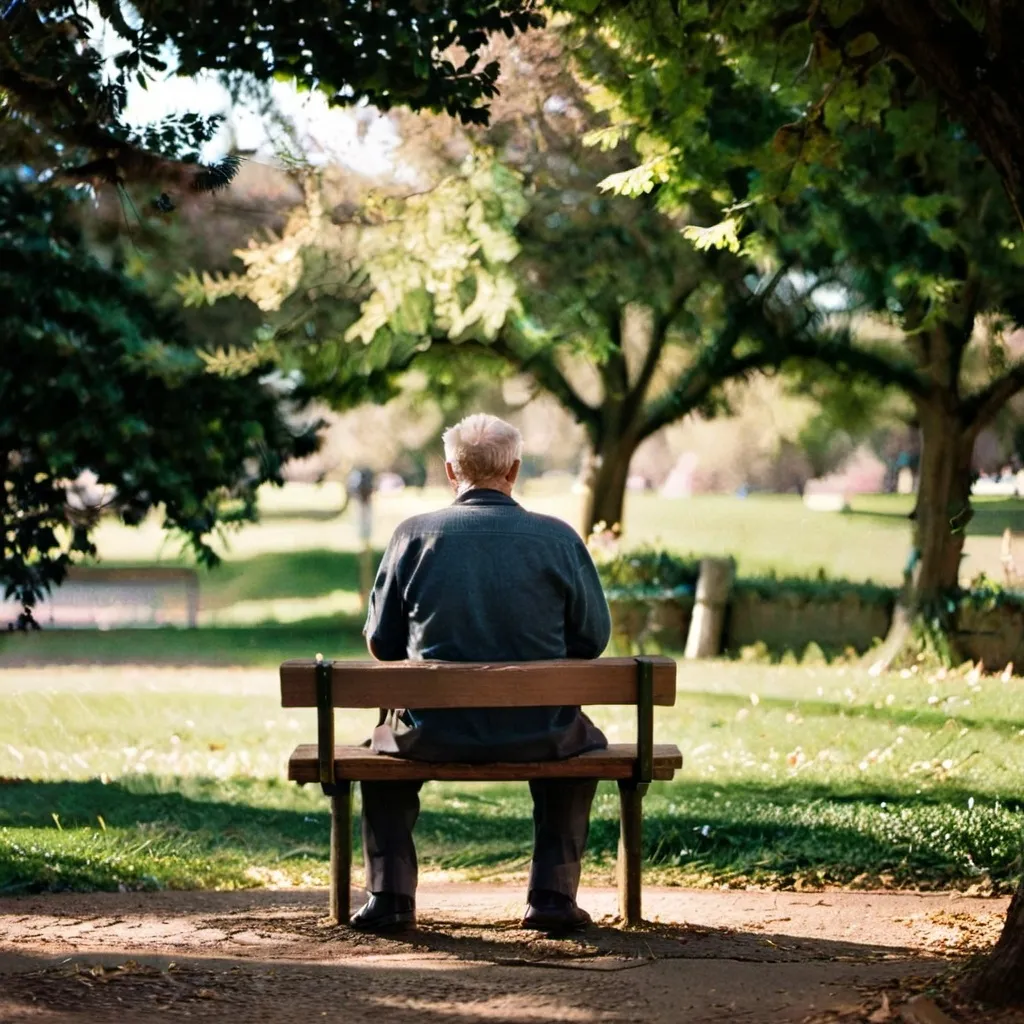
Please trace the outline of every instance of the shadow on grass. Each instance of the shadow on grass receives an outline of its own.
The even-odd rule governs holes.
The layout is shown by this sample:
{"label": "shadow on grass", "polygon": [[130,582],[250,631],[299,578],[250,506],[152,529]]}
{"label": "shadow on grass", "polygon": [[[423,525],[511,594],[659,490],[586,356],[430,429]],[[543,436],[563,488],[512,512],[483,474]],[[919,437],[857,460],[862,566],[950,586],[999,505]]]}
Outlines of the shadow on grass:
{"label": "shadow on grass", "polygon": [[238,666],[277,665],[282,661],[293,658],[311,658],[319,651],[330,657],[366,657],[366,647],[361,634],[362,620],[347,615],[281,625],[273,624],[251,627],[207,627],[190,630],[177,629],[69,630],[46,629],[31,633],[0,632],[0,668],[94,664],[118,664]]}
{"label": "shadow on grass", "polygon": [[[1014,532],[1024,532],[1024,501],[1012,498],[998,500],[982,500],[973,504],[974,515],[967,529],[968,536],[1000,536],[1008,526]],[[844,514],[857,519],[873,519],[880,523],[907,522],[909,511],[904,509],[891,510],[855,508]]]}
{"label": "shadow on grass", "polygon": [[[941,704],[933,707],[903,708],[896,706],[875,706],[868,704],[854,704],[817,698],[760,696],[758,703],[760,710],[798,711],[802,717],[822,717],[830,719],[867,719],[886,722],[894,726],[903,725],[932,730],[942,729],[952,720],[960,727],[985,729],[1008,734],[1017,734],[1024,730],[1024,719],[1006,717],[996,712],[989,716],[980,717],[966,714],[957,706],[945,708]],[[689,699],[702,707],[719,706],[732,709],[749,706],[749,696],[745,694],[729,694],[692,690],[678,693],[677,703],[683,707]]]}
{"label": "shadow on grass", "polygon": [[[243,559],[226,559],[217,567],[201,576],[204,609],[224,607],[241,600],[312,599],[338,591],[358,592],[360,587],[360,556],[358,552],[321,549],[302,550],[266,553]],[[374,572],[383,553],[375,550],[371,555]]]}
{"label": "shadow on grass", "polygon": [[[328,857],[329,817],[315,792],[302,796],[277,779],[224,783],[214,779],[187,779],[184,792],[152,792],[153,781],[144,778],[126,783],[6,781],[0,788],[0,892],[137,888],[196,888],[251,885],[261,880],[252,870],[323,869]],[[647,865],[678,870],[683,879],[722,880],[741,877],[765,884],[791,884],[796,876],[814,873],[823,881],[844,883],[861,876],[888,877],[894,885],[955,885],[972,883],[984,872],[998,882],[1013,879],[1021,849],[1022,816],[1020,807],[978,807],[968,813],[963,793],[903,794],[866,791],[835,798],[825,787],[688,784],[681,781],[653,787],[645,812],[644,845]],[[451,789],[427,789],[416,833],[421,862],[434,867],[483,871],[528,861],[531,844],[530,804],[526,786],[459,786],[457,807]],[[607,866],[614,860],[619,839],[614,785],[602,787],[592,820],[589,857]]]}

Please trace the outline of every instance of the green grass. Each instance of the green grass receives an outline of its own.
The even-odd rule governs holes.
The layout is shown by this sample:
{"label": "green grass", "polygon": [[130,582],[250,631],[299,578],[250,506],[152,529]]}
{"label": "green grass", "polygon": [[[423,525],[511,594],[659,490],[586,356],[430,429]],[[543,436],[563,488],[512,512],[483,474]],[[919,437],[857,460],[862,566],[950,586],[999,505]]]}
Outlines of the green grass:
{"label": "green grass", "polygon": [[[799,496],[759,495],[745,499],[716,495],[668,500],[652,493],[632,494],[627,500],[626,539],[628,545],[656,544],[681,553],[734,554],[741,572],[752,574],[773,570],[781,574],[814,575],[821,569],[834,576],[889,582],[898,582],[909,546],[909,499],[893,495],[856,499],[853,514],[816,513],[805,509]],[[353,553],[359,549],[353,513],[324,518],[325,510],[336,507],[334,493],[309,485],[290,485],[282,490],[266,490],[261,499],[264,520],[230,535],[221,549],[227,560],[245,568],[224,567],[204,576],[204,607],[222,608],[228,600],[262,597],[319,596],[358,585]],[[155,521],[133,530],[106,522],[96,536],[102,560],[113,565],[177,561],[177,549],[166,540]],[[446,491],[436,488],[376,497],[372,545],[381,551],[399,522],[410,515],[438,508],[452,499]],[[579,524],[583,499],[578,495],[553,493],[540,482],[528,482],[519,498],[527,508]],[[1011,505],[1024,518],[1024,502],[997,502],[995,508]],[[308,582],[309,590],[292,585],[292,580]]]}
{"label": "green grass", "polygon": [[[891,495],[855,497],[850,514],[808,512],[799,497],[790,495],[756,495],[745,499],[716,495],[672,500],[647,492],[628,496],[625,537],[627,546],[656,545],[683,554],[736,556],[740,574],[816,575],[821,570],[831,577],[888,584],[899,584],[910,545],[911,498]],[[230,623],[233,608],[239,623],[277,617],[281,622],[355,611],[360,544],[352,511],[337,516],[339,496],[330,486],[296,485],[264,491],[261,501],[263,521],[232,533],[220,547],[225,563],[201,577],[203,617],[207,623]],[[1024,502],[1013,499],[978,499],[967,539],[963,573],[967,579],[981,572],[1000,577],[1000,537],[1005,527],[1024,532]],[[97,532],[98,549],[104,564],[178,563],[181,555],[152,519],[136,530],[105,522]],[[437,508],[451,500],[449,493],[437,488],[377,496],[372,545],[382,551],[396,525],[407,516]],[[520,499],[528,508],[579,524],[582,499],[577,495],[551,492],[545,481],[527,482]]]}
{"label": "green grass", "polygon": [[319,651],[331,657],[365,656],[365,644],[361,636],[361,621],[347,615],[332,619],[310,620],[284,625],[271,624],[252,627],[209,627],[192,630],[181,630],[172,628],[105,630],[46,630],[30,633],[0,632],[0,669],[28,665],[119,664],[199,664],[215,666],[276,666],[288,658],[312,657]]}
{"label": "green grass", "polygon": [[[687,765],[674,783],[653,785],[646,807],[645,844],[650,877],[670,883],[791,885],[813,882],[1006,889],[1020,868],[1024,818],[1019,789],[1024,770],[1024,683],[957,676],[872,677],[858,671],[713,663],[681,667],[679,703],[658,713],[656,736],[681,745]],[[144,667],[11,670],[0,675],[0,892],[72,888],[238,887],[247,885],[324,883],[326,877],[328,818],[319,790],[284,783],[282,769],[292,745],[315,737],[314,714],[278,708],[275,676],[271,671]],[[530,850],[529,803],[525,785],[436,784],[426,787],[417,838],[423,867],[462,871],[472,877],[522,872]],[[603,785],[595,807],[587,873],[591,880],[608,880],[618,838],[615,787]],[[631,715],[623,710],[594,710],[613,741],[631,735]],[[339,719],[341,739],[362,739],[374,717],[370,712]]]}
{"label": "green grass", "polygon": [[[338,517],[338,488],[292,486],[266,495],[264,521],[230,536],[221,568],[202,575],[201,630],[48,631],[0,638],[0,891],[68,888],[233,886],[326,880],[327,816],[320,792],[283,783],[283,765],[293,744],[316,736],[312,714],[279,709],[274,668],[288,657],[361,655],[356,528],[351,513]],[[915,675],[872,678],[857,670],[720,663],[682,666],[679,705],[659,713],[657,735],[682,747],[687,765],[674,784],[655,784],[647,801],[645,842],[651,877],[678,883],[792,885],[802,881],[919,886],[1006,887],[1021,865],[1024,761],[1024,682]],[[850,515],[809,513],[794,496],[708,497],[672,501],[645,494],[628,498],[627,543],[660,545],[681,553],[736,555],[741,573],[816,574],[887,583],[898,581],[909,543],[909,499],[888,496],[857,499]],[[424,866],[487,875],[524,870],[529,850],[529,807],[525,786],[431,786],[425,790],[418,840]],[[1006,526],[1024,530],[1024,502],[980,501],[967,546],[965,573],[999,575],[999,535]],[[178,553],[152,521],[133,531],[106,522],[97,537],[106,564],[177,562]],[[615,788],[603,786],[595,808],[587,876],[606,881],[618,839]],[[379,552],[400,519],[447,502],[445,492],[429,490],[379,498],[373,542]],[[535,483],[524,490],[526,507],[577,522],[580,499]],[[600,709],[596,714],[613,740],[631,736],[628,712]],[[373,716],[342,721],[341,737],[363,738]]]}

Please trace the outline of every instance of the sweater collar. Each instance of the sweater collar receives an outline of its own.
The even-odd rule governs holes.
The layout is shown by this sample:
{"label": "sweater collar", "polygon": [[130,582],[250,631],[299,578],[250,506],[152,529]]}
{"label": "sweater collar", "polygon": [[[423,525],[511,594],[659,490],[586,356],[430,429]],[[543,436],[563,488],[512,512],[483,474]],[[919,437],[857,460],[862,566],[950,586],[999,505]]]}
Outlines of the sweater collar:
{"label": "sweater collar", "polygon": [[455,499],[454,504],[468,506],[490,506],[494,505],[517,506],[518,504],[514,499],[497,490],[486,488],[474,488],[464,492]]}

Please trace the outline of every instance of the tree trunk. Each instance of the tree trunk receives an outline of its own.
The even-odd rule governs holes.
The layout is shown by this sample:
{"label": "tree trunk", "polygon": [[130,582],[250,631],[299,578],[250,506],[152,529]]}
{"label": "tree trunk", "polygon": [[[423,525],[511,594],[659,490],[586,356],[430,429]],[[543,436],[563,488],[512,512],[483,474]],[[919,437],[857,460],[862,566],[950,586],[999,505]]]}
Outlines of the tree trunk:
{"label": "tree trunk", "polygon": [[916,623],[934,623],[947,639],[951,621],[948,611],[948,599],[958,588],[965,529],[972,515],[970,497],[974,432],[963,424],[958,413],[948,409],[940,398],[920,405],[921,455],[917,500],[912,517],[912,548],[905,572],[905,581],[888,636],[876,663],[885,668],[905,649]]}
{"label": "tree trunk", "polygon": [[957,589],[966,528],[973,515],[970,499],[974,434],[962,426],[959,417],[940,408],[922,409],[921,426],[922,447],[917,500],[914,515],[913,546],[919,560],[911,575],[911,602],[916,609],[927,609]]}
{"label": "tree trunk", "polygon": [[612,441],[595,445],[592,457],[593,461],[584,508],[582,523],[583,537],[589,537],[598,524],[604,523],[606,528],[623,527],[626,487],[630,463],[637,446],[633,439],[617,438]]}
{"label": "tree trunk", "polygon": [[998,943],[977,974],[968,981],[967,986],[970,996],[981,1001],[1001,1005],[1024,1005],[1024,882],[1022,880],[1011,903],[1004,928]]}

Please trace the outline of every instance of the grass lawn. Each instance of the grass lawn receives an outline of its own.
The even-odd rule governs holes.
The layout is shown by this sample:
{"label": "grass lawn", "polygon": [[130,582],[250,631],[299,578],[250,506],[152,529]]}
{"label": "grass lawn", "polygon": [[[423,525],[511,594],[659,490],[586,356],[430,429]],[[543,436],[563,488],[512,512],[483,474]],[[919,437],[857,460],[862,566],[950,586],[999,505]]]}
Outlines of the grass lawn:
{"label": "grass lawn", "polygon": [[[823,568],[829,575],[897,583],[908,551],[910,499],[896,496],[874,496],[858,499],[850,515],[806,511],[799,496],[759,495],[744,499],[715,495],[669,500],[652,493],[630,494],[627,507],[626,545],[657,545],[682,553],[735,555],[741,572],[749,574],[774,570],[780,574],[813,575]],[[330,487],[292,484],[283,489],[266,489],[261,497],[262,521],[230,535],[222,547],[228,565],[203,576],[203,609],[215,611],[240,601],[319,597],[357,588],[358,572],[353,552],[359,549],[354,513],[335,514],[340,498]],[[140,564],[178,560],[178,549],[165,538],[154,520],[132,530],[108,521],[97,531],[100,557],[108,564]],[[396,525],[408,516],[440,507],[452,499],[442,488],[377,496],[372,545],[382,551]],[[552,492],[539,481],[527,483],[519,498],[527,508],[578,524],[582,498],[562,491]],[[999,521],[1011,512],[1024,523],[1024,502],[994,502]]]}
{"label": "grass lawn", "polygon": [[[816,575],[820,570],[832,577],[899,584],[909,548],[911,498],[886,495],[855,497],[851,513],[812,513],[793,495],[757,495],[744,499],[715,495],[673,500],[647,492],[628,496],[626,546],[654,545],[685,554],[734,554],[741,574]],[[261,500],[263,520],[233,533],[220,546],[226,562],[201,576],[203,624],[246,625],[263,621],[284,622],[358,612],[358,542],[354,513],[337,514],[341,498],[338,486],[291,484],[282,489],[266,489]],[[978,499],[967,540],[963,574],[966,580],[982,572],[1001,578],[1000,537],[1005,527],[1024,532],[1024,502],[1013,499]],[[180,552],[152,520],[133,530],[108,521],[96,533],[101,560],[108,565],[179,563]],[[410,515],[437,508],[451,500],[443,489],[411,490],[376,497],[373,547],[382,551],[397,523]],[[529,481],[519,499],[530,509],[579,523],[581,496],[555,491],[544,481]]]}
{"label": "grass lawn", "polygon": [[[286,657],[307,656],[328,648],[345,655],[361,649],[358,542],[353,514],[336,515],[343,499],[338,485],[294,485],[265,491],[262,521],[228,536],[219,568],[201,572],[200,630],[45,631],[31,636],[0,634],[0,667],[38,663],[144,662],[225,665],[274,665]],[[674,500],[638,493],[628,498],[626,546],[657,545],[682,553],[735,555],[741,574],[813,575],[823,569],[829,576],[898,584],[909,546],[909,499],[892,495],[856,498],[851,514],[807,512],[797,496],[758,495],[743,500],[723,495]],[[1004,499],[979,500],[964,562],[965,580],[981,571],[1000,579],[1000,535],[1007,525],[1024,533],[1024,502]],[[105,522],[96,534],[102,565],[180,564],[180,552],[152,519],[135,530]],[[439,489],[378,496],[373,542],[377,556],[401,518],[443,505],[450,497]],[[521,499],[528,508],[577,522],[580,497],[552,490],[549,481],[530,481]]]}
{"label": "grass lawn", "polygon": [[[339,517],[339,488],[294,485],[268,493],[262,522],[231,536],[221,568],[202,575],[201,630],[49,631],[0,639],[0,892],[58,888],[299,884],[326,880],[328,817],[320,791],[286,784],[282,767],[293,744],[316,737],[312,715],[279,709],[275,667],[287,657],[360,654],[356,525],[350,513]],[[648,799],[645,837],[650,877],[687,884],[869,884],[1005,888],[1020,869],[1024,835],[1024,681],[912,675],[871,678],[855,669],[715,663],[681,666],[679,705],[659,712],[658,737],[680,743],[687,765],[673,784],[655,784]],[[827,574],[890,583],[898,581],[909,543],[909,498],[859,498],[848,515],[809,513],[795,496],[707,497],[673,501],[646,494],[628,498],[628,545],[655,544],[684,553],[736,555],[741,573]],[[529,804],[525,786],[455,785],[427,787],[418,834],[424,867],[473,874],[522,873],[529,854]],[[999,535],[1007,525],[1024,532],[1024,501],[980,501],[968,541],[964,575],[999,574]],[[134,531],[104,523],[97,538],[105,564],[176,562],[180,556],[153,521]],[[597,797],[587,870],[591,880],[608,880],[617,840],[617,793],[608,785]],[[379,497],[373,542],[379,552],[399,520],[450,500],[437,490]],[[527,507],[577,522],[580,498],[529,483],[522,498]],[[629,712],[602,709],[596,715],[613,739],[631,736]],[[341,723],[342,737],[363,738],[368,718]]]}
{"label": "grass lawn", "polygon": [[[655,784],[648,799],[645,838],[650,878],[672,883],[790,886],[840,884],[1006,889],[1020,868],[1024,821],[1020,782],[1024,774],[1024,681],[949,675],[870,677],[858,670],[709,663],[681,666],[679,705],[658,711],[656,735],[681,746],[687,765],[675,782]],[[9,668],[0,678],[0,893],[69,888],[225,887],[325,882],[329,817],[320,791],[285,783],[282,768],[293,744],[315,737],[314,714],[280,709],[273,670],[125,667]],[[417,834],[423,867],[490,876],[522,873],[530,852],[529,804],[525,785],[434,784],[426,788]],[[604,786],[595,807],[587,874],[591,881],[608,880],[618,838],[615,787]],[[614,740],[631,737],[630,713],[598,708],[594,715]],[[372,716],[338,720],[341,739],[363,738]]]}

